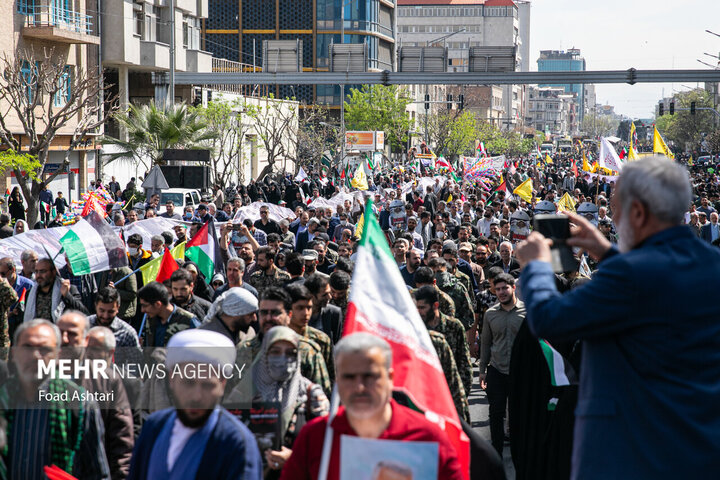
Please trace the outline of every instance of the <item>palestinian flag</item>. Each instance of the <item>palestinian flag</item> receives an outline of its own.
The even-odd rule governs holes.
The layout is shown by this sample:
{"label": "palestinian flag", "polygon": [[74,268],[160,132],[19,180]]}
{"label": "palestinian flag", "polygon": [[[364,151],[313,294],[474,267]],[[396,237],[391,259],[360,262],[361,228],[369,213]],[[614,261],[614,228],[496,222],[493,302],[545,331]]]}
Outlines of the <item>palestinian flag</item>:
{"label": "palestinian flag", "polygon": [[67,233],[59,240],[70,263],[74,275],[82,275],[99,272],[113,268],[117,268],[129,265],[125,248],[122,241],[109,224],[95,211],[91,211],[88,215],[81,219],[69,229]]}
{"label": "palestinian flag", "polygon": [[222,262],[220,256],[219,246],[217,241],[214,223],[211,219],[203,225],[197,233],[186,245],[185,257],[197,264],[200,271],[207,279],[211,279],[217,269],[221,272]]}
{"label": "palestinian flag", "polygon": [[42,201],[40,201],[40,210],[46,213],[50,213],[51,209],[51,204],[46,203]]}
{"label": "palestinian flag", "polygon": [[372,158],[372,155],[365,154],[366,161],[367,167],[371,172],[374,171],[375,167],[375,165]]}
{"label": "palestinian flag", "polygon": [[469,440],[463,432],[444,374],[426,327],[420,317],[394,260],[385,236],[372,209],[372,201],[368,200],[365,210],[363,232],[358,249],[343,334],[347,335],[358,332],[367,332],[385,339],[391,345],[393,353],[394,388],[404,393],[413,405],[430,419],[436,418],[439,427],[443,429],[456,449],[463,472],[469,472]]}
{"label": "palestinian flag", "polygon": [[10,196],[10,192],[9,189],[6,189],[5,196],[6,198]]}
{"label": "palestinian flag", "polygon": [[331,158],[329,152],[325,152],[322,157],[321,160],[321,166],[320,168],[322,176],[327,176],[331,171]]}
{"label": "palestinian flag", "polygon": [[560,353],[556,350],[545,340],[539,338],[539,343],[543,354],[548,365],[550,372],[551,384],[554,386],[561,386],[576,385],[578,382],[577,376],[572,367]]}
{"label": "palestinian flag", "polygon": [[501,182],[494,192],[497,192],[502,191],[507,193],[507,187],[505,179],[501,177]]}

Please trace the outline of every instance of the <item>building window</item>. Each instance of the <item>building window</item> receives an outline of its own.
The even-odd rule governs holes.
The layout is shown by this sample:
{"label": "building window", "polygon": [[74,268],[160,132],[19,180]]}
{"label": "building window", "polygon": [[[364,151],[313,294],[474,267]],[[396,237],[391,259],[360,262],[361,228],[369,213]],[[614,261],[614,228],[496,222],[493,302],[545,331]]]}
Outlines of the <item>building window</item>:
{"label": "building window", "polygon": [[55,107],[60,107],[66,104],[70,101],[71,93],[71,83],[72,77],[71,72],[71,68],[68,64],[64,68],[63,72],[58,79],[58,91],[54,94],[53,103]]}
{"label": "building window", "polygon": [[133,6],[134,26],[134,30],[133,32],[135,36],[143,37],[144,17],[143,8],[141,4],[135,3]]}
{"label": "building window", "polygon": [[34,67],[31,63],[26,60],[24,60],[21,67],[21,74],[24,85],[26,90],[26,95],[27,101],[30,105],[34,100],[34,92],[37,81],[37,63]]}

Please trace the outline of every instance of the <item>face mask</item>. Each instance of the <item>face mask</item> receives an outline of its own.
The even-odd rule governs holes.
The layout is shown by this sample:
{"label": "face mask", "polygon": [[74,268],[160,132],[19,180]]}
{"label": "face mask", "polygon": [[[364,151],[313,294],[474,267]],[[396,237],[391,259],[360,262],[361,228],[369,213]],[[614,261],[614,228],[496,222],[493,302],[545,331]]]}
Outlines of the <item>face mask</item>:
{"label": "face mask", "polygon": [[129,252],[130,256],[134,256],[138,254],[138,248],[132,247],[128,247],[128,254]]}
{"label": "face mask", "polygon": [[290,358],[284,355],[278,356],[267,356],[267,364],[270,377],[274,380],[282,382],[288,379],[295,371],[297,367],[297,358]]}
{"label": "face mask", "polygon": [[184,217],[186,220],[190,220],[192,218],[192,214],[188,213],[187,212],[184,216]]}
{"label": "face mask", "polygon": [[341,219],[340,224],[344,226],[347,225],[347,221],[346,220],[342,220]]}
{"label": "face mask", "polygon": [[441,231],[437,232],[436,233],[436,237],[438,238],[442,238],[440,239],[444,238],[445,233]]}

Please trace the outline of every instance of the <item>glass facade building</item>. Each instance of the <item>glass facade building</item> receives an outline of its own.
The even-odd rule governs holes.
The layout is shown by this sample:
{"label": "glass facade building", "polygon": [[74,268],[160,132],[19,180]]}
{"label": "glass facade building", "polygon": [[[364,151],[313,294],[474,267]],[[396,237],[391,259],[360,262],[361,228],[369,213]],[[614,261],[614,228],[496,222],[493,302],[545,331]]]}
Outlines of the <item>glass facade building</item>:
{"label": "glass facade building", "polygon": [[[328,71],[330,66],[329,55],[331,43],[365,43],[368,50],[368,71],[395,70],[395,0],[214,0],[209,3],[208,18],[204,26],[205,40],[204,49],[211,52],[217,57],[255,66],[262,66],[262,41],[267,40],[281,40],[300,39],[303,44],[303,71]],[[300,101],[325,103],[340,105],[340,86],[278,86],[275,94],[281,97],[294,97]],[[344,39],[341,39],[343,12],[344,8]]]}
{"label": "glass facade building", "polygon": [[[541,51],[538,61],[538,71],[543,72],[572,71],[586,71],[586,63],[579,49],[570,49],[566,51],[549,50]],[[580,115],[580,121],[582,121],[585,100],[584,96],[585,90],[583,84],[554,84],[552,85],[538,85],[541,87],[547,86],[558,87],[563,87],[567,93],[576,93],[579,105],[578,111]]]}

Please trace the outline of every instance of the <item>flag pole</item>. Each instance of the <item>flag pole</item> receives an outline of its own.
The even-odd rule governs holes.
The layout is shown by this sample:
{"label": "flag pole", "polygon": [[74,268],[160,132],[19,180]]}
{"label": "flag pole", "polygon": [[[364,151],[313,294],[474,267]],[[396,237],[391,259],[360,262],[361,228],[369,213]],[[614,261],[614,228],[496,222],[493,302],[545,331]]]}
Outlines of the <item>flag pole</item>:
{"label": "flag pole", "polygon": [[319,471],[318,480],[325,480],[327,479],[334,435],[331,425],[336,415],[339,405],[339,396],[337,391],[337,387],[335,384],[331,396],[331,402],[329,416],[327,422]]}

